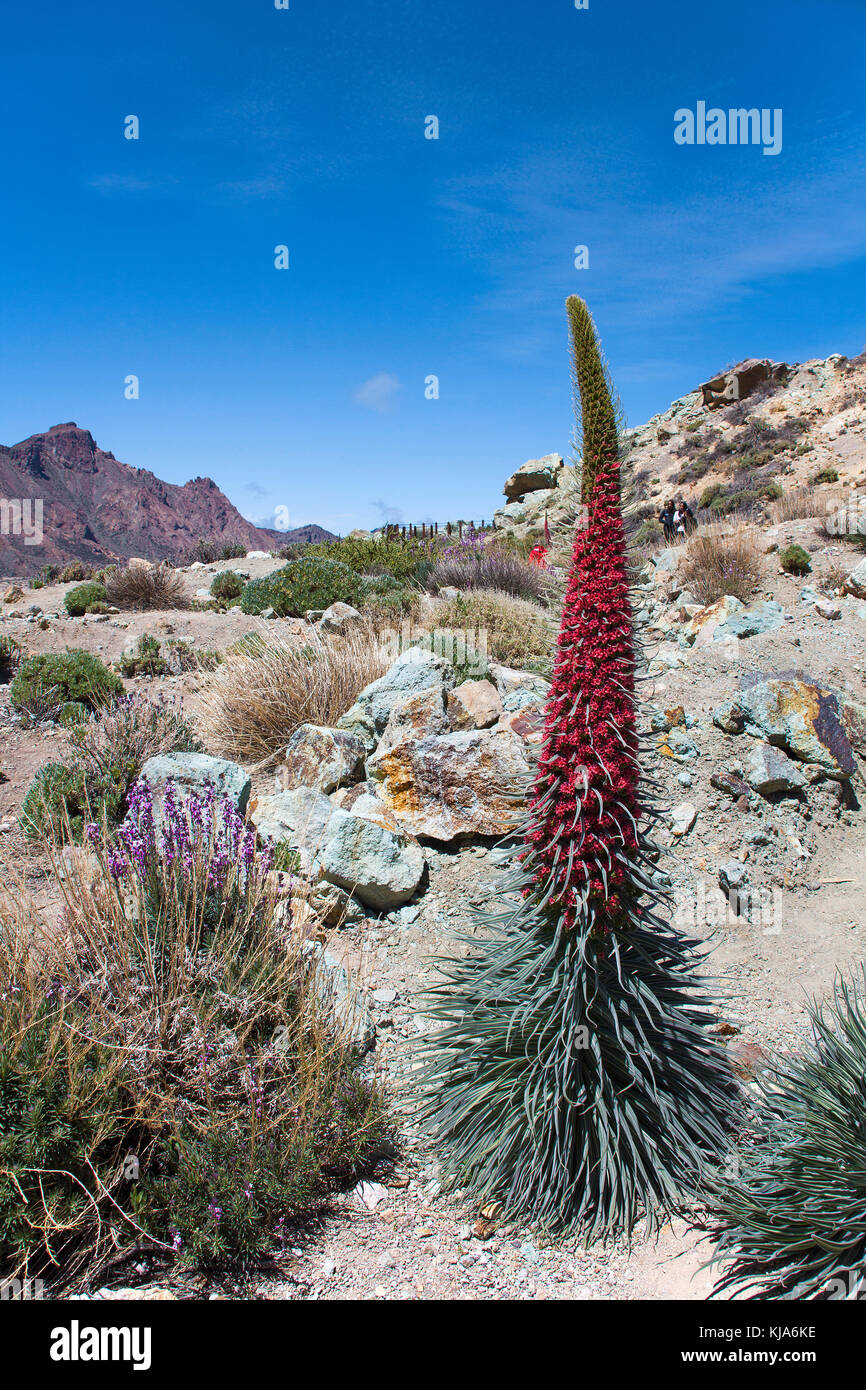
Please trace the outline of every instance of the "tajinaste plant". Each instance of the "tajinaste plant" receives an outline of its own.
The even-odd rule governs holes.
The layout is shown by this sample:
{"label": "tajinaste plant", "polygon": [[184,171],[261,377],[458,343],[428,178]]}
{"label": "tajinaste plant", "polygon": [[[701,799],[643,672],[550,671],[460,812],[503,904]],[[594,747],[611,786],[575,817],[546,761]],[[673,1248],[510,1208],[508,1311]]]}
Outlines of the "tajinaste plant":
{"label": "tajinaste plant", "polygon": [[657,854],[649,835],[654,819],[639,766],[634,640],[621,501],[616,420],[589,310],[574,297],[567,306],[583,424],[583,513],[574,546],[546,724],[526,833],[505,889],[517,890],[521,903],[485,919],[491,934],[464,957],[439,962],[444,974],[427,1011],[443,1026],[424,1041],[423,1114],[441,1142],[444,1165],[452,1180],[482,1199],[501,1199],[508,1213],[552,1228],[581,1227],[589,1237],[630,1229],[642,1213],[652,1227],[659,1213],[682,1209],[700,1186],[705,1168],[725,1152],[734,1084],[723,1054],[708,1034],[710,1003],[697,982],[697,946],[671,925],[654,866]]}

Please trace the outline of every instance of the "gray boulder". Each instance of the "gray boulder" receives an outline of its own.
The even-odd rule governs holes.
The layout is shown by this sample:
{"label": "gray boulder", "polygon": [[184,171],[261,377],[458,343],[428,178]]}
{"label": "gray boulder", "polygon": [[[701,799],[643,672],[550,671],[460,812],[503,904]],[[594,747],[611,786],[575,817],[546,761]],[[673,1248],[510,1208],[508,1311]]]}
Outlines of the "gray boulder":
{"label": "gray boulder", "polygon": [[342,602],[336,602],[323,611],[318,623],[320,630],[327,634],[344,634],[354,628],[363,625],[365,620],[360,612],[350,605]]}
{"label": "gray boulder", "polygon": [[751,787],[765,798],[785,792],[799,792],[808,785],[807,780],[796,764],[791,761],[781,750],[768,743],[761,741],[753,745],[745,773],[746,780]]}
{"label": "gray boulder", "polygon": [[328,881],[345,889],[367,906],[379,910],[389,910],[408,901],[419,885],[424,873],[426,862],[421,848],[382,807],[383,815],[375,819],[369,818],[374,812],[362,803],[376,801],[371,796],[354,801],[351,811],[335,809],[328,824],[326,839],[320,859],[320,871]]}
{"label": "gray boulder", "polygon": [[236,763],[199,753],[169,753],[149,759],[142,768],[140,778],[150,786],[153,798],[155,823],[159,825],[165,788],[170,781],[181,796],[202,796],[208,784],[212,784],[220,801],[226,795],[241,816],[245,815],[250,796],[251,780],[248,774]]}
{"label": "gray boulder", "polygon": [[530,460],[522,466],[506,480],[503,491],[509,503],[521,499],[529,493],[544,489],[551,489],[557,486],[559,475],[564,466],[563,457],[557,454],[551,454],[537,459]]}
{"label": "gray boulder", "polygon": [[381,736],[394,706],[406,697],[427,689],[441,689],[444,707],[445,693],[453,687],[455,682],[453,666],[442,657],[418,647],[412,647],[401,653],[386,673],[363,690],[350,710],[338,720],[337,727],[348,730],[363,738],[363,730],[371,730],[374,737]]}
{"label": "gray boulder", "polygon": [[357,780],[362,770],[367,750],[365,741],[350,731],[304,723],[293,733],[288,744],[281,776],[283,785],[287,790],[299,787],[312,787],[324,793],[330,793],[340,786],[346,786]]}

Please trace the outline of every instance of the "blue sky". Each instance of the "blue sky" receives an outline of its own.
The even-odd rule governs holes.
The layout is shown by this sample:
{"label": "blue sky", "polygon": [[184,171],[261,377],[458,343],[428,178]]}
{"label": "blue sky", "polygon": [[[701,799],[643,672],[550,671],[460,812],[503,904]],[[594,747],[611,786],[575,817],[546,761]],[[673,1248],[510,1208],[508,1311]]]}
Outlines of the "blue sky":
{"label": "blue sky", "polygon": [[[866,342],[865,0],[728,0],[720,7],[679,0],[591,0],[586,11],[565,0],[292,0],[286,12],[267,0],[48,4],[11,9],[4,22],[2,284],[0,438],[5,444],[73,418],[119,458],[175,482],[209,474],[248,517],[264,522],[282,505],[295,525],[312,519],[341,532],[391,516],[411,520],[491,516],[505,476],[529,457],[569,447],[572,421],[563,299],[577,291],[591,303],[629,423],[638,424],[726,364],[751,355],[790,360],[860,351]],[[673,112],[697,104],[783,110],[783,149],[774,157],[753,146],[677,146]],[[274,246],[289,246],[290,269],[274,269]],[[140,117],[140,139],[124,139],[124,117]],[[575,245],[589,246],[589,269],[574,269]],[[127,375],[139,376],[140,399],[123,398]],[[424,139],[426,116],[439,117],[439,140]],[[440,378],[439,400],[425,399],[427,376]]]}

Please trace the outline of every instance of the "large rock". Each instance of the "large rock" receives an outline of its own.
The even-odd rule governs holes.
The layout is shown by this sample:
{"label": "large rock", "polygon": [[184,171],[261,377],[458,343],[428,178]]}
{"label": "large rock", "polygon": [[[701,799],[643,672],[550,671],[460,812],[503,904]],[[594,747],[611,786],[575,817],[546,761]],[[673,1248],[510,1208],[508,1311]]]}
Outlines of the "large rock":
{"label": "large rock", "polygon": [[853,729],[856,715],[855,702],[847,702],[839,693],[812,681],[799,672],[772,677],[744,680],[735,700],[724,710],[727,725],[734,728],[740,715],[745,732],[783,749],[794,759],[820,767],[828,775],[838,780],[847,780],[857,771],[856,764],[846,725],[849,720]]}
{"label": "large rock", "polygon": [[360,612],[350,605],[342,602],[336,602],[324,610],[318,624],[321,631],[327,634],[343,635],[347,632],[364,624],[365,620]]}
{"label": "large rock", "polygon": [[527,691],[536,701],[547,699],[551,686],[549,681],[534,673],[507,667],[494,663],[489,663],[489,672],[495,682],[497,691],[505,708],[509,709],[508,698],[517,691]]}
{"label": "large rock", "polygon": [[376,1041],[376,1029],[372,1017],[357,988],[353,985],[340,961],[317,942],[309,941],[304,943],[304,951],[315,974],[315,988],[322,1006],[330,1013],[343,1035],[358,1052],[362,1054],[370,1050]]}
{"label": "large rock", "polygon": [[292,734],[286,752],[285,763],[280,776],[286,790],[298,787],[312,787],[329,794],[339,786],[349,785],[358,779],[362,771],[367,749],[363,740],[349,731],[304,723]]}
{"label": "large rock", "polygon": [[153,799],[155,824],[160,824],[162,803],[166,787],[170,781],[182,797],[193,795],[201,797],[209,784],[213,786],[219,800],[227,796],[241,816],[245,814],[249,800],[251,785],[251,778],[238,764],[201,753],[169,753],[149,759],[141,769],[140,778],[150,786]]}
{"label": "large rock", "polygon": [[322,878],[353,894],[362,904],[377,909],[388,909],[406,902],[420,885],[426,862],[419,846],[387,808],[371,796],[362,794],[352,802],[351,811],[333,805],[326,796],[310,788],[300,788],[269,797],[260,797],[251,814],[261,837],[297,851],[302,869],[314,878]]}
{"label": "large rock", "polygon": [[304,872],[316,875],[329,821],[334,811],[333,805],[321,791],[312,788],[300,787],[269,796],[259,796],[251,808],[251,817],[261,838],[275,844],[283,844],[298,853],[300,866]]}
{"label": "large rock", "polygon": [[704,607],[693,617],[684,630],[686,641],[692,640],[696,646],[708,645],[713,639],[717,628],[730,618],[744,611],[745,605],[733,595],[725,595],[712,604]]}
{"label": "large rock", "polygon": [[558,476],[564,465],[564,459],[559,454],[550,454],[541,458],[530,460],[507,479],[503,491],[509,503],[523,498],[526,494],[543,489],[551,489],[557,486]]}
{"label": "large rock", "polygon": [[783,793],[796,793],[802,791],[808,784],[806,778],[797,765],[779,748],[767,742],[759,741],[752,748],[745,774],[748,784],[765,798]]}
{"label": "large rock", "polygon": [[387,807],[380,813],[363,803],[376,801],[372,796],[354,802],[351,812],[339,808],[333,811],[319,863],[322,876],[351,893],[364,904],[377,910],[389,910],[408,901],[419,885],[424,874],[426,862],[420,846],[389,816],[390,824],[384,823]]}
{"label": "large rock", "polygon": [[431,735],[450,732],[450,725],[445,700],[445,691],[442,686],[436,685],[399,700],[393,706],[379,744],[379,751],[383,751],[406,738],[418,739]]}
{"label": "large rock", "polygon": [[436,654],[414,646],[402,653],[383,676],[363,690],[350,710],[338,720],[337,727],[357,734],[369,743],[382,735],[394,706],[406,697],[428,689],[442,690],[443,707],[445,694],[454,684],[454,671],[450,663]]}
{"label": "large rock", "polygon": [[785,614],[781,604],[772,600],[766,600],[759,604],[728,616],[716,626],[713,632],[713,641],[727,640],[731,638],[744,639],[778,630],[784,624]]}
{"label": "large rock", "polygon": [[513,730],[502,726],[487,730],[477,730],[416,739],[409,737],[389,748],[380,750],[367,761],[367,774],[381,798],[413,833],[446,842],[475,835],[502,835],[518,824],[530,776],[530,764],[523,741]]}
{"label": "large rock", "polygon": [[788,370],[786,364],[775,363],[769,359],[747,359],[701,385],[702,405],[714,408],[727,406],[753,393],[760,384],[770,379],[784,380]]}
{"label": "large rock", "polygon": [[495,687],[488,680],[466,680],[449,693],[447,704],[448,719],[453,732],[491,727],[503,714],[502,701]]}
{"label": "large rock", "polygon": [[857,598],[866,599],[866,557],[859,563],[849,575],[844,585],[844,591]]}

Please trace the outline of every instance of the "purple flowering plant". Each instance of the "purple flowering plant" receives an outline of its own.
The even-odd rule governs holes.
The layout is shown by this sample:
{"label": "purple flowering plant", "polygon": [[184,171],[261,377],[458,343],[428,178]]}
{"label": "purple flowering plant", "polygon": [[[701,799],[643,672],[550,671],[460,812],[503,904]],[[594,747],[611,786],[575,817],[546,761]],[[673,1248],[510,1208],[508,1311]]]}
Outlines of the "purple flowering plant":
{"label": "purple flowering plant", "polygon": [[[213,784],[207,784],[202,795],[180,795],[172,782],[167,783],[160,808],[156,806],[150,784],[139,778],[128,791],[128,814],[111,840],[96,823],[86,826],[86,838],[105,866],[110,882],[134,899],[147,923],[150,948],[156,943],[182,940],[194,950],[208,943],[217,931],[243,922],[248,932],[261,923],[266,893],[265,880],[273,864],[273,849],[267,845],[259,849],[255,827],[242,818],[228,796],[219,797]],[[177,928],[182,921],[186,929],[178,935]]]}

